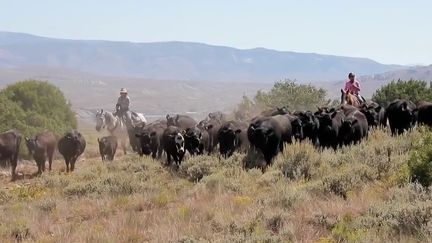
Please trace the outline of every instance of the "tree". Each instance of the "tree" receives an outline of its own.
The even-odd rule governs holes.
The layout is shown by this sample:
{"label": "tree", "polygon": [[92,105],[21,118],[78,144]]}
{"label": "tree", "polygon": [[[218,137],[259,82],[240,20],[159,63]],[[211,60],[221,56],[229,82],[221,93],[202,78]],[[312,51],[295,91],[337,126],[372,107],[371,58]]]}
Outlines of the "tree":
{"label": "tree", "polygon": [[244,120],[258,115],[260,111],[271,108],[287,106],[290,111],[299,110],[314,110],[318,106],[319,106],[329,102],[325,100],[326,92],[324,89],[314,87],[313,85],[298,84],[294,81],[288,80],[283,80],[275,83],[272,89],[268,92],[262,91],[258,91],[253,100],[244,95],[241,102],[234,111],[235,118],[239,120]]}
{"label": "tree", "polygon": [[326,96],[326,91],[321,88],[317,88],[309,84],[298,84],[294,81],[288,80],[281,80],[283,81],[276,82],[273,87],[269,92],[258,91],[254,99],[255,103],[260,105],[266,108],[281,107],[286,106],[291,110],[312,110],[326,102],[325,98]]}
{"label": "tree", "polygon": [[430,86],[426,81],[416,80],[411,79],[411,80],[406,81],[400,80],[393,81],[377,90],[372,96],[372,100],[383,106],[386,106],[394,100],[397,99],[406,99],[411,101],[415,103],[422,100],[432,100],[432,90]]}
{"label": "tree", "polygon": [[7,87],[0,92],[0,130],[3,131],[15,128],[21,131],[24,135],[28,136],[33,135],[38,132],[49,130],[59,135],[77,126],[77,121],[75,115],[63,94],[58,88],[46,82],[30,80],[16,83]]}

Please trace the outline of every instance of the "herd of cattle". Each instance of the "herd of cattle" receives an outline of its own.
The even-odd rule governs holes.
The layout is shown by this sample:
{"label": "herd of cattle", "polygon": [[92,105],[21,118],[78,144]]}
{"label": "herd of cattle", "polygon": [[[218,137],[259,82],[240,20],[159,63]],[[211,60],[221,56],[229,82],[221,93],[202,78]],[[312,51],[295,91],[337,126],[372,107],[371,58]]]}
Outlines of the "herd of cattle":
{"label": "herd of cattle", "polygon": [[[420,102],[416,105],[409,101],[400,99],[392,102],[385,108],[375,103],[364,104],[358,108],[348,105],[343,105],[334,108],[322,107],[315,112],[307,111],[299,111],[291,113],[285,108],[277,108],[264,111],[258,115],[246,121],[227,120],[226,116],[220,112],[211,113],[203,120],[198,122],[186,115],[166,116],[166,119],[153,122],[134,130],[133,135],[129,137],[132,147],[136,147],[140,156],[150,155],[155,159],[161,159],[164,152],[169,166],[174,161],[177,165],[181,163],[186,153],[191,155],[212,154],[218,149],[220,154],[226,158],[237,152],[245,153],[251,149],[261,153],[265,161],[264,167],[271,164],[274,157],[284,149],[284,145],[297,141],[309,140],[318,147],[336,149],[341,146],[359,143],[362,139],[367,137],[370,128],[380,126],[389,126],[393,135],[400,134],[418,124],[432,125],[432,103],[426,102]],[[49,132],[41,133],[32,138],[25,138],[26,144],[38,167],[38,173],[42,173],[45,169],[45,164],[48,159],[50,171],[54,152],[56,147],[65,160],[67,172],[73,171],[78,157],[84,152],[86,145],[85,139],[78,131],[74,130],[66,134],[57,141],[53,133]],[[0,159],[8,161],[12,168],[12,178],[15,179],[20,144],[22,136],[16,129],[0,134]],[[117,138],[112,135],[98,139],[100,153],[103,160],[113,160],[117,147]]]}

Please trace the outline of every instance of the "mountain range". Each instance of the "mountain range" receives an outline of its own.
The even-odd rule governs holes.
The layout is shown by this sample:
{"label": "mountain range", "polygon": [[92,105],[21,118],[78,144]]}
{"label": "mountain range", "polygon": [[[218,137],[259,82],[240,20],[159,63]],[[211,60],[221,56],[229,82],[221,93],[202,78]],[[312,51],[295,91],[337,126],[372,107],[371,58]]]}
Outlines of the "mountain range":
{"label": "mountain range", "polygon": [[228,47],[186,42],[168,42],[140,43],[91,40],[72,40],[49,38],[20,33],[0,32],[0,68],[13,68],[27,66],[43,66],[67,68],[101,75],[145,78],[150,79],[191,80],[204,81],[226,81],[272,83],[276,80],[288,78],[306,82],[337,80],[345,76],[351,71],[364,75],[380,73],[401,69],[403,66],[382,64],[367,58],[360,58],[325,55],[310,53],[285,52],[262,48],[248,49],[244,50]]}

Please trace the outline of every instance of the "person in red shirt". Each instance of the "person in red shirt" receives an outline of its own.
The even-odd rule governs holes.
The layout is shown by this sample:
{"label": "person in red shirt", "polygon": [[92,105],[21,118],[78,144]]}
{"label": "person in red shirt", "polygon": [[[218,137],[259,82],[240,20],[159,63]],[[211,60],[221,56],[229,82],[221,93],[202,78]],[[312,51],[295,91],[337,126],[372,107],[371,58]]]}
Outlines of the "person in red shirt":
{"label": "person in red shirt", "polygon": [[360,86],[359,81],[355,79],[355,74],[351,73],[350,72],[348,76],[349,80],[347,82],[346,80],[344,91],[350,93],[354,95],[359,99],[360,103],[366,102],[364,98],[359,94],[361,89]]}

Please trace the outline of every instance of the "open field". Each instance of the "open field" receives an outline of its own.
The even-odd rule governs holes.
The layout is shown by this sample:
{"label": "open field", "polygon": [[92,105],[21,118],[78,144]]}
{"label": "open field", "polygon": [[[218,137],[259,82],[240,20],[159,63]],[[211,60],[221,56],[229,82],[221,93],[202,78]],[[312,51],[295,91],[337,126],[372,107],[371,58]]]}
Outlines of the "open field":
{"label": "open field", "polygon": [[384,131],[378,130],[372,132],[367,140],[359,145],[342,149],[335,152],[331,150],[318,151],[309,143],[289,145],[264,174],[255,169],[246,171],[241,168],[246,155],[237,154],[226,160],[220,159],[216,156],[203,156],[186,159],[178,170],[166,167],[158,161],[133,155],[119,156],[114,163],[102,163],[95,153],[95,143],[91,143],[85,155],[77,164],[77,171],[66,175],[64,162],[55,160],[53,171],[38,177],[29,176],[37,170],[35,163],[22,162],[18,168],[19,173],[24,174],[24,178],[12,183],[6,170],[1,174],[0,205],[0,241],[79,242],[289,242],[355,242],[426,241],[430,237],[432,221],[432,196],[419,186],[409,183],[407,162],[413,142],[421,137],[420,132],[415,130],[402,136],[394,138]]}

